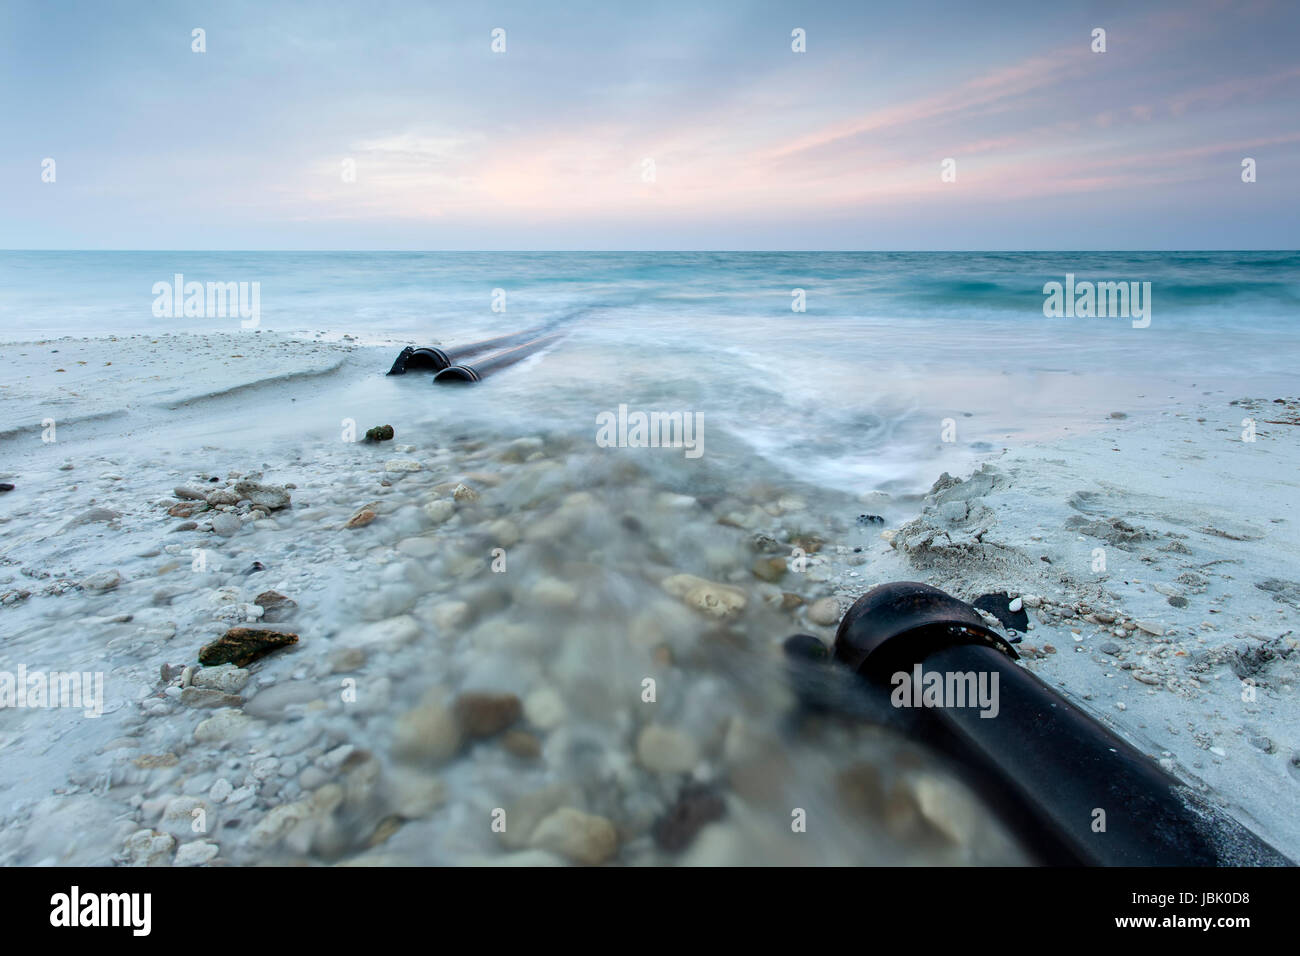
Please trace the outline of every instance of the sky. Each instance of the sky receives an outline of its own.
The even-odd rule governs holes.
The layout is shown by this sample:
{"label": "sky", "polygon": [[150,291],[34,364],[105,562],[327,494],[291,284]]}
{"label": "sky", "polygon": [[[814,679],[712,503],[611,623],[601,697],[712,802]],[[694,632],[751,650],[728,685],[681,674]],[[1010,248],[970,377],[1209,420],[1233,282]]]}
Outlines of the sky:
{"label": "sky", "polygon": [[[423,249],[438,250],[773,249],[1294,249],[1300,246],[1300,4],[1293,0],[1061,2],[744,3],[562,2],[152,2],[0,0],[0,249]],[[1255,183],[1241,181],[1245,158],[1255,159]],[[1092,50],[1098,28],[1105,30],[1106,52]],[[193,30],[202,28],[205,52],[194,52]],[[504,30],[504,51],[493,51],[493,30]],[[806,51],[795,52],[794,30],[803,30]]]}

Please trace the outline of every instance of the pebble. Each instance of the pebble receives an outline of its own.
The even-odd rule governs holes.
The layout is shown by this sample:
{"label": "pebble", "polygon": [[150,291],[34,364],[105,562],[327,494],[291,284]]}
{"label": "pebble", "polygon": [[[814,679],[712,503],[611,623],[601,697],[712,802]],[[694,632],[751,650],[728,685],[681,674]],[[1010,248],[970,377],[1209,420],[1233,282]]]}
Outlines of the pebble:
{"label": "pebble", "polygon": [[607,818],[585,813],[572,807],[562,807],[538,823],[529,842],[531,847],[556,853],[573,862],[586,865],[599,865],[613,858],[618,851],[618,836],[613,824]]}
{"label": "pebble", "polygon": [[240,500],[247,499],[254,504],[260,505],[270,510],[276,510],[286,507],[290,504],[291,497],[286,489],[282,486],[264,485],[254,481],[242,480],[235,483],[233,490]]}
{"label": "pebble", "polygon": [[92,574],[80,582],[80,586],[86,590],[105,592],[116,589],[124,581],[121,575],[117,570],[113,569]]}
{"label": "pebble", "polygon": [[836,626],[841,618],[838,600],[832,597],[826,597],[813,602],[806,611],[809,620],[813,623],[822,626]]}
{"label": "pebble", "polygon": [[667,593],[682,600],[689,606],[710,617],[717,618],[733,617],[746,607],[747,600],[744,592],[738,589],[687,574],[677,574],[663,580],[660,585]]}
{"label": "pebble", "polygon": [[218,743],[236,738],[249,730],[253,720],[239,711],[231,709],[219,711],[213,716],[199,723],[194,732],[194,739],[200,743]]}
{"label": "pebble", "polygon": [[384,466],[384,470],[389,473],[411,473],[423,470],[423,465],[418,461],[407,459],[393,459],[385,462]]}
{"label": "pebble", "polygon": [[459,695],[454,702],[453,711],[463,734],[473,740],[494,736],[507,728],[522,716],[522,706],[519,698],[513,694],[501,694],[481,692],[470,692]]}
{"label": "pebble", "polygon": [[213,532],[222,537],[233,537],[242,527],[242,523],[237,515],[229,512],[222,512],[213,516],[211,523]]}
{"label": "pebble", "polygon": [[177,850],[174,863],[177,866],[198,866],[208,863],[218,855],[220,849],[217,845],[203,841],[193,841],[181,845]]}
{"label": "pebble", "polygon": [[449,499],[438,499],[424,505],[422,509],[428,518],[438,525],[448,520],[454,515],[456,510],[454,502]]}
{"label": "pebble", "polygon": [[563,699],[557,692],[549,688],[540,688],[527,695],[523,703],[525,718],[535,727],[542,730],[550,730],[560,725],[566,717],[567,708]]}
{"label": "pebble", "polygon": [[677,729],[658,724],[652,724],[645,727],[638,737],[636,748],[637,757],[642,766],[653,772],[666,774],[690,772],[700,760],[697,745],[688,735]]}

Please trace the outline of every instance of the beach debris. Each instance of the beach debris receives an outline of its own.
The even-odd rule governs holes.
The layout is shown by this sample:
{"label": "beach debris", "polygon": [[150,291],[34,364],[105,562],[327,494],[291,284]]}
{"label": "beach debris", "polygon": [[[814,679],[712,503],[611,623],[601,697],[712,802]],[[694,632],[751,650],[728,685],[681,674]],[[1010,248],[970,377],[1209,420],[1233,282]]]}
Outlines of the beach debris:
{"label": "beach debris", "polygon": [[1009,629],[1023,632],[1027,630],[1028,622],[1028,615],[1023,609],[1023,600],[1019,598],[1013,599],[1007,592],[992,592],[980,596],[972,603],[975,608],[993,615],[1002,626]]}
{"label": "beach debris", "polygon": [[394,439],[394,428],[390,425],[374,426],[365,432],[365,441],[375,443]]}
{"label": "beach debris", "polygon": [[199,663],[208,666],[232,663],[241,668],[258,659],[282,647],[297,643],[299,638],[296,633],[265,628],[237,626],[229,629],[221,638],[203,647],[198,654]]}
{"label": "beach debris", "polygon": [[675,803],[664,815],[657,819],[652,828],[652,834],[657,846],[666,851],[675,853],[683,850],[689,846],[703,827],[722,818],[726,812],[725,801],[713,790],[705,786],[689,785],[682,789]]}

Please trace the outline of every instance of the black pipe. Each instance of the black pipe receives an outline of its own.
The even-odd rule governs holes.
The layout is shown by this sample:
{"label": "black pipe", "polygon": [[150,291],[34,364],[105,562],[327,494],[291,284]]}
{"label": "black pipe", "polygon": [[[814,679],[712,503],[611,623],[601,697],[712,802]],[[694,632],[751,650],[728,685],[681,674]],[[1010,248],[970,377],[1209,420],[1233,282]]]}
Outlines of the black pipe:
{"label": "black pipe", "polygon": [[535,338],[543,330],[536,328],[519,332],[490,338],[448,349],[436,347],[404,347],[387,375],[401,375],[408,371],[429,369],[436,373],[458,363],[463,359],[482,352]]}
{"label": "black pipe", "polygon": [[477,382],[488,375],[514,364],[526,358],[552,343],[559,338],[559,334],[549,334],[506,350],[495,353],[473,363],[459,363],[439,371],[434,377],[433,381],[438,384],[456,384]]}
{"label": "black pipe", "polygon": [[[834,646],[834,658],[864,679],[871,695],[884,695],[897,708],[913,708],[914,728],[932,744],[956,759],[985,799],[1042,863],[1123,866],[1221,866],[1294,865],[1285,856],[1222,810],[1206,802],[1148,758],[1017,663],[1012,649],[963,602],[924,584],[898,583],[877,587],[859,599],[840,623]],[[914,688],[941,688],[929,703]]]}

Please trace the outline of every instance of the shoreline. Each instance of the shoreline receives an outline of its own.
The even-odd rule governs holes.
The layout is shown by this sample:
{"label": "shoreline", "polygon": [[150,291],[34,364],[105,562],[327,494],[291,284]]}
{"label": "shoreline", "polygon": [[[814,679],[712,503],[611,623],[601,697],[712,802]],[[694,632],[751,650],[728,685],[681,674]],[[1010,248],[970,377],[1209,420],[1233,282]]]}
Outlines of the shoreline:
{"label": "shoreline", "polygon": [[[731,863],[823,860],[923,863],[1024,862],[1011,840],[941,766],[872,728],[820,727],[795,743],[783,737],[779,641],[801,630],[829,641],[840,613],[874,583],[922,579],[968,600],[990,590],[1024,595],[1033,622],[1021,645],[1026,665],[1294,858],[1299,855],[1295,640],[1284,623],[1300,600],[1300,554],[1286,533],[1298,459],[1289,424],[1300,403],[1236,406],[1212,399],[1165,416],[1107,420],[1095,431],[990,454],[965,480],[941,479],[927,496],[819,494],[775,473],[739,481],[724,467],[693,488],[681,461],[637,460],[546,429],[475,437],[394,418],[395,440],[372,446],[329,438],[346,407],[363,431],[391,409],[369,392],[371,353],[350,345],[311,351],[312,363],[333,363],[347,399],[313,398],[309,382],[280,378],[207,399],[153,403],[99,433],[74,432],[75,461],[38,445],[6,461],[18,488],[0,497],[1,669],[106,672],[105,716],[89,720],[62,710],[0,710],[0,752],[24,773],[0,790],[0,863],[503,862]],[[234,626],[293,628],[301,641],[242,668],[198,668],[197,652]],[[803,843],[774,835],[791,805],[808,806],[834,824]],[[523,824],[497,838],[485,822],[498,807]],[[1245,414],[1259,416],[1259,441],[1231,444]],[[1257,702],[1242,705],[1239,669],[1256,681]],[[855,522],[860,512],[889,514],[886,531]],[[792,546],[810,553],[807,572],[788,568]],[[662,819],[706,821],[664,836]],[[211,822],[203,836],[189,829],[195,808]],[[660,691],[652,706],[640,698],[648,676]],[[1092,571],[1095,547],[1105,549],[1107,571]],[[1235,481],[1250,497],[1223,499]]]}

